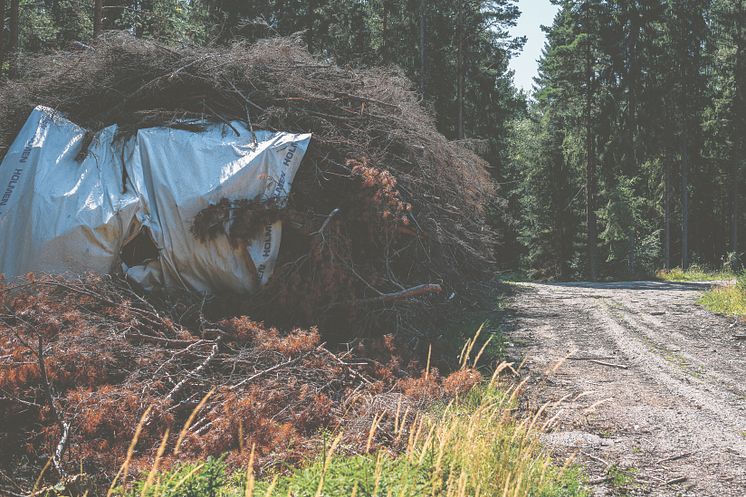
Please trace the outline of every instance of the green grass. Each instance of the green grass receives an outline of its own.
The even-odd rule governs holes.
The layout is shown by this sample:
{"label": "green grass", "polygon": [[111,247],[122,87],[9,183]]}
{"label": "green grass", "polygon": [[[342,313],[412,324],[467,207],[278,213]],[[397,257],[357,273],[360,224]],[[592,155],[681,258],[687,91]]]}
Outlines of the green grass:
{"label": "green grass", "polygon": [[474,298],[474,308],[468,311],[459,313],[447,319],[442,328],[442,335],[451,350],[460,350],[465,342],[471,339],[476,329],[482,328],[474,347],[475,351],[479,351],[485,343],[490,340],[482,355],[482,363],[497,363],[503,359],[507,342],[503,330],[504,319],[506,312],[505,304],[506,298],[504,287],[496,285],[476,294]]}
{"label": "green grass", "polygon": [[491,382],[473,391],[460,402],[441,406],[430,413],[402,423],[392,436],[401,436],[405,446],[401,452],[382,451],[358,454],[343,454],[337,437],[323,448],[317,458],[296,469],[255,479],[251,471],[230,472],[223,459],[210,459],[202,463],[183,464],[148,481],[144,479],[126,489],[118,489],[116,495],[131,497],[139,496],[154,497],[253,497],[284,496],[305,497],[399,496],[406,497],[435,496],[445,497],[486,496],[502,496],[507,489],[512,497],[586,497],[590,495],[584,484],[584,476],[579,467],[558,465],[540,445],[537,436],[542,422],[537,418],[516,418],[513,413],[517,396],[500,390]]}
{"label": "green grass", "polygon": [[717,287],[704,293],[699,301],[702,306],[714,313],[730,316],[738,316],[742,317],[746,316],[746,274],[739,276],[736,284]]}
{"label": "green grass", "polygon": [[667,281],[678,282],[707,281],[733,280],[737,276],[732,272],[724,270],[710,270],[694,265],[692,265],[689,269],[685,271],[680,268],[676,268],[669,270],[661,270],[656,273],[656,277],[661,280]]}
{"label": "green grass", "polygon": [[623,468],[616,465],[613,465],[608,468],[607,473],[610,486],[616,491],[617,495],[628,495],[628,493],[635,485],[635,476],[638,471],[636,468]]}
{"label": "green grass", "polygon": [[[655,272],[655,279],[663,281],[678,282],[717,281],[727,281],[736,278],[736,274],[730,270],[722,269],[716,270],[708,269],[693,263],[686,271],[680,268],[675,268],[668,270],[661,269]],[[648,279],[653,276],[649,273],[644,274],[637,274],[624,276],[620,275],[604,276],[598,280],[604,282],[629,281],[641,279]],[[521,273],[506,273],[500,276],[502,283],[506,285],[530,281],[535,281]],[[582,281],[582,279],[572,279],[567,281]]]}

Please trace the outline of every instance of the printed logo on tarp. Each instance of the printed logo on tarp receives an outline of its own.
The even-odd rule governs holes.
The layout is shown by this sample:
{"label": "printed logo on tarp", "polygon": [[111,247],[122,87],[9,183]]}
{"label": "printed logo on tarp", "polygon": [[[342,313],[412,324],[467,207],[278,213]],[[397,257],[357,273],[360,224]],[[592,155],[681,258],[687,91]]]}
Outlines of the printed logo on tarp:
{"label": "printed logo on tarp", "polygon": [[[27,163],[33,149],[37,143],[40,134],[45,131],[52,120],[51,116],[44,115],[41,119],[33,137],[27,141],[22,152],[19,160],[19,164],[23,164]],[[16,168],[13,172],[0,200],[0,208],[4,207],[6,207],[23,173],[23,168]],[[0,209],[0,214],[1,216],[4,210]]]}
{"label": "printed logo on tarp", "polygon": [[[16,168],[11,176],[10,180],[7,186],[5,191],[0,199],[0,208],[5,207],[8,203],[14,191],[16,186],[20,180],[23,171],[24,170],[20,168]],[[4,210],[0,210],[0,214],[1,216]]]}
{"label": "printed logo on tarp", "polygon": [[[262,258],[267,259],[271,256],[272,250],[272,237],[273,233],[272,228],[272,224],[266,224],[264,231],[264,237],[262,251]],[[262,281],[264,274],[266,270],[266,264],[262,262],[257,268],[258,277],[260,282]]]}
{"label": "printed logo on tarp", "polygon": [[[286,196],[285,191],[286,175],[288,174],[284,170],[278,180],[277,185],[274,191],[274,197],[278,198],[282,196]],[[283,165],[286,169],[290,167],[293,158],[298,147],[296,143],[293,143],[291,147],[288,150],[283,161]]]}

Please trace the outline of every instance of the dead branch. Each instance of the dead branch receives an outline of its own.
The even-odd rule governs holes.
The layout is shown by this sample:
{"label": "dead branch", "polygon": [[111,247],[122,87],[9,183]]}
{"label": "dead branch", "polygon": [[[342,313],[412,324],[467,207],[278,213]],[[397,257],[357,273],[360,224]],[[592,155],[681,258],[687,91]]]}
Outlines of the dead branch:
{"label": "dead branch", "polygon": [[[319,349],[328,355],[341,365],[352,375],[367,384],[371,385],[373,382],[352,368],[352,364],[347,363],[327,349],[325,348]],[[358,363],[360,365],[364,365],[368,363]]]}
{"label": "dead branch", "polygon": [[125,336],[129,339],[134,339],[135,341],[139,341],[165,346],[171,348],[179,348],[191,346],[201,341],[202,340],[184,340],[170,339],[153,336],[138,334],[140,333],[129,333]]}
{"label": "dead branch", "polygon": [[277,364],[271,367],[261,371],[249,377],[230,387],[231,390],[234,390],[254,380],[267,374],[285,367],[288,367],[295,364],[299,362],[306,357],[310,353],[307,353],[295,358],[282,363]]}
{"label": "dead branch", "polygon": [[690,452],[686,453],[680,454],[677,455],[661,459],[656,462],[656,465],[659,465],[668,462],[676,461],[685,458],[692,456],[696,452]]}
{"label": "dead branch", "polygon": [[47,373],[44,357],[44,345],[42,336],[38,335],[38,345],[37,356],[41,382],[48,405],[54,419],[58,424],[61,431],[61,437],[58,443],[52,458],[53,463],[56,469],[62,478],[67,478],[67,474],[62,466],[61,461],[65,451],[69,435],[69,424],[65,422],[56,407]]}
{"label": "dead branch", "polygon": [[215,341],[210,354],[199,366],[187,374],[180,382],[175,385],[171,391],[167,394],[166,399],[170,402],[172,402],[174,398],[184,387],[190,379],[199,376],[200,373],[207,368],[216,357],[218,353],[220,337],[218,337]]}
{"label": "dead branch", "polygon": [[338,208],[336,208],[331,211],[322,224],[320,228],[315,232],[311,234],[315,235],[317,234],[322,236],[323,239],[323,237],[324,231],[333,218],[338,215],[342,211]]}
{"label": "dead branch", "polygon": [[423,284],[418,286],[410,288],[397,292],[385,294],[379,296],[365,299],[359,299],[354,301],[355,304],[362,305],[377,303],[383,303],[395,301],[399,301],[414,298],[425,295],[432,294],[439,294],[443,292],[442,287],[438,284]]}
{"label": "dead branch", "polygon": [[586,361],[608,367],[623,369],[627,369],[630,367],[627,365],[611,363],[600,360],[594,358],[580,357],[570,357],[567,359],[582,361]]}

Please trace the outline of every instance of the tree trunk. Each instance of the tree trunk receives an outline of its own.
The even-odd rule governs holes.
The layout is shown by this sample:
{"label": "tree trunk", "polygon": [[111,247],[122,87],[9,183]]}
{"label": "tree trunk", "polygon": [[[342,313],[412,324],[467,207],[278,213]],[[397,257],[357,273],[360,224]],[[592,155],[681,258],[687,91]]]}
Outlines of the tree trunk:
{"label": "tree trunk", "polygon": [[381,58],[385,65],[388,61],[388,56],[387,52],[388,46],[388,31],[389,19],[388,15],[389,11],[388,6],[388,0],[382,0],[382,35],[381,54]]}
{"label": "tree trunk", "polygon": [[426,0],[420,0],[419,11],[420,18],[419,21],[419,37],[420,77],[420,92],[424,98],[426,95],[427,68],[426,35]]}
{"label": "tree trunk", "polygon": [[93,26],[93,32],[94,38],[99,37],[102,31],[103,15],[103,0],[94,0]]}
{"label": "tree trunk", "polygon": [[0,79],[2,79],[5,59],[5,53],[6,49],[5,44],[5,16],[6,4],[5,0],[0,0]]}
{"label": "tree trunk", "polygon": [[586,155],[586,212],[588,267],[588,277],[595,282],[598,276],[597,251],[597,223],[595,202],[596,192],[596,163],[592,117],[593,89],[593,59],[590,42],[586,47],[586,73],[587,81],[585,109]]}
{"label": "tree trunk", "polygon": [[[731,232],[730,234],[731,242],[730,251],[738,254],[739,244],[738,238],[739,234],[738,226],[739,220],[739,188],[741,181],[739,173],[740,167],[740,162],[741,158],[739,156],[732,158],[731,162],[729,184],[730,221]],[[735,149],[740,153],[740,147]]]}
{"label": "tree trunk", "polygon": [[736,141],[735,152],[731,166],[730,188],[731,220],[731,250],[734,254],[738,254],[740,248],[739,235],[741,185],[743,185],[742,170],[741,166],[744,159],[743,155],[746,151],[744,144],[746,139],[743,135],[746,131],[746,91],[744,87],[744,64],[743,51],[744,47],[743,24],[744,19],[743,0],[739,0],[737,4],[736,21],[736,55],[734,71],[735,91],[735,115],[737,123],[736,128]]}
{"label": "tree trunk", "polygon": [[313,53],[314,47],[314,34],[315,36],[314,29],[316,0],[309,0],[307,5],[306,26],[306,34],[307,44],[309,52]]}
{"label": "tree trunk", "polygon": [[458,8],[457,25],[457,106],[458,110],[457,125],[457,139],[462,139],[465,137],[464,126],[464,87],[465,83],[464,68],[464,27],[464,0],[460,0]]}
{"label": "tree trunk", "polygon": [[19,0],[11,0],[10,7],[10,12],[9,27],[10,35],[8,51],[9,55],[9,72],[10,78],[15,78],[17,75],[17,60],[19,45]]}
{"label": "tree trunk", "polygon": [[637,89],[640,78],[640,66],[637,55],[641,26],[640,14],[636,8],[623,1],[625,17],[629,20],[629,30],[626,37],[625,46],[627,69],[625,85],[627,92],[627,110],[625,136],[624,134],[626,152],[625,157],[625,175],[634,176],[638,174],[637,154],[635,148],[635,134],[637,127]]}
{"label": "tree trunk", "polygon": [[689,159],[689,153],[687,124],[684,122],[684,129],[682,135],[681,152],[682,156],[681,175],[681,207],[682,211],[681,228],[681,261],[682,269],[687,270],[689,266],[689,250],[688,243],[689,215],[688,206],[689,202],[688,187]]}
{"label": "tree trunk", "polygon": [[666,270],[671,270],[671,206],[672,186],[671,161],[667,150],[664,160],[664,266]]}

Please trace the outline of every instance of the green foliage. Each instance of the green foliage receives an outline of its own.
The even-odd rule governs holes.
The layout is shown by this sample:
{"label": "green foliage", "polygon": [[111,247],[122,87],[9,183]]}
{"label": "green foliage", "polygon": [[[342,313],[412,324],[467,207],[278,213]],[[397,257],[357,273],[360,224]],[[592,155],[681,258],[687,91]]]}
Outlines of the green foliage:
{"label": "green foliage", "polygon": [[187,0],[152,0],[149,4],[149,8],[144,8],[137,3],[133,8],[124,9],[121,15],[116,21],[116,27],[129,30],[139,36],[152,38],[169,43],[194,44],[205,44],[208,40],[209,29],[208,20],[208,13],[204,3]]}
{"label": "green foliage", "polygon": [[647,215],[652,210],[648,200],[636,193],[636,179],[621,177],[608,195],[608,204],[600,211],[600,218],[606,226],[600,237],[606,245],[608,256],[607,260],[613,273],[630,277],[644,275],[651,275],[655,272],[660,252],[660,231]]}
{"label": "green foliage", "polygon": [[664,270],[658,271],[656,275],[657,278],[665,281],[682,282],[711,281],[726,281],[734,279],[736,276],[733,272],[726,270],[709,270],[698,265],[694,264],[686,271],[681,268],[674,268],[668,271]]}
{"label": "green foliage", "polygon": [[548,112],[543,118],[535,115],[515,123],[510,138],[512,166],[516,168],[517,187],[514,193],[518,200],[522,222],[519,238],[527,249],[523,264],[531,276],[538,277],[557,277],[563,279],[573,276],[570,261],[574,252],[574,244],[580,217],[577,211],[577,197],[573,197],[572,192],[577,192],[579,186],[564,155],[565,138],[559,125],[554,123],[558,118],[555,113]]}
{"label": "green foliage", "polygon": [[45,4],[40,4],[32,0],[23,0],[20,4],[20,46],[38,50],[51,46],[53,46],[57,39],[58,29],[52,14]]}
{"label": "green foliage", "polygon": [[563,470],[559,470],[555,467],[550,468],[550,477],[548,483],[540,491],[537,497],[587,497],[591,496],[585,484],[586,480],[585,474],[580,466],[574,465]]}
{"label": "green foliage", "polygon": [[[714,267],[727,254],[742,251],[746,221],[744,213],[746,130],[746,59],[746,8],[740,0],[553,0],[560,8],[548,32],[535,94],[528,114],[533,124],[517,123],[521,133],[511,151],[509,169],[518,186],[511,195],[523,200],[517,214],[526,268],[542,277],[574,277],[587,266],[591,246],[600,251],[602,275],[633,277],[651,273],[654,268],[677,260],[686,265],[691,258]],[[588,206],[599,216],[599,245],[587,240],[591,226],[585,223]],[[665,260],[666,239],[670,248],[670,258]]]}
{"label": "green foliage", "polygon": [[130,490],[119,489],[113,494],[125,497],[213,497],[218,495],[228,482],[228,469],[223,459],[210,457],[202,463],[191,463],[179,464],[175,469],[159,474],[155,483],[148,485],[146,479],[137,482]]}
{"label": "green foliage", "polygon": [[746,272],[738,277],[736,284],[717,287],[703,294],[699,302],[705,308],[715,313],[730,316],[735,316],[742,317],[746,316]]}
{"label": "green foliage", "polygon": [[635,476],[638,471],[636,468],[624,468],[616,465],[612,465],[607,470],[607,475],[611,486],[623,495],[627,495],[627,493],[635,483]]}
{"label": "green foliage", "polygon": [[[377,457],[358,455],[346,457],[336,457],[324,471],[325,462],[320,460],[305,468],[300,469],[287,476],[280,479],[273,494],[279,496],[292,495],[298,497],[315,497],[323,476],[323,487],[325,495],[351,495],[356,487],[358,495],[374,495],[377,488],[377,495],[426,495],[429,491],[430,481],[428,468],[401,457],[395,458],[385,454],[381,454]],[[256,495],[264,495],[271,482],[260,481],[256,488]]]}

